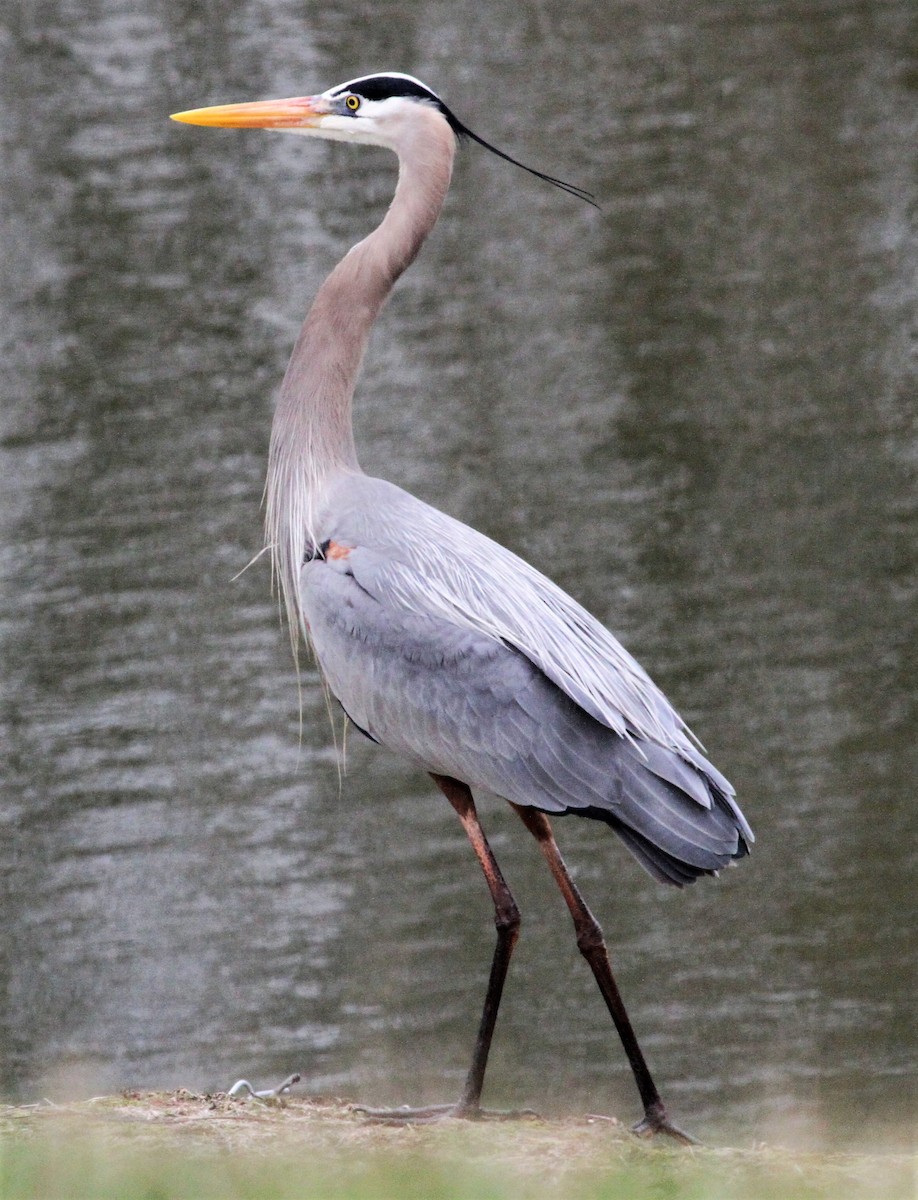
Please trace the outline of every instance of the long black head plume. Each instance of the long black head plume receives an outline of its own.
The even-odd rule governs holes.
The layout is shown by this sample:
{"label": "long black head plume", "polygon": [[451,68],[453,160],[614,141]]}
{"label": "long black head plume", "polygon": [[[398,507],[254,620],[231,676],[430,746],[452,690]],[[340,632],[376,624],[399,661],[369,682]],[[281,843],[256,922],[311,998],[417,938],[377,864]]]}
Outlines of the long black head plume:
{"label": "long black head plume", "polygon": [[441,102],[441,108],[455,133],[459,139],[470,139],[504,160],[520,168],[534,176],[586,202],[596,208],[600,207],[592,192],[524,164],[493,145],[462,124]]}
{"label": "long black head plume", "polygon": [[385,72],[370,75],[350,81],[333,90],[335,95],[351,92],[368,100],[382,100],[393,97],[401,97],[421,100],[433,104],[442,113],[458,139],[470,139],[502,159],[540,179],[598,208],[598,204],[593,193],[524,164],[485,140],[462,123],[434,91],[414,77],[395,72]]}

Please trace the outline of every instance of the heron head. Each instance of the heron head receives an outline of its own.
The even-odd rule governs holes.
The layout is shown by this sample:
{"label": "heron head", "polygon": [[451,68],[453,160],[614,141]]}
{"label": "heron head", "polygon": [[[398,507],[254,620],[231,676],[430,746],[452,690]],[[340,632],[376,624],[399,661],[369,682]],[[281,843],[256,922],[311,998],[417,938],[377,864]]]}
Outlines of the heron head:
{"label": "heron head", "polygon": [[397,149],[400,132],[420,104],[438,111],[457,133],[458,123],[436,94],[413,77],[394,72],[364,76],[336,86],[318,95],[208,107],[173,114],[172,119],[189,124],[239,128],[262,128],[280,130],[330,139],[375,144]]}
{"label": "heron head", "polygon": [[458,139],[470,139],[507,161],[595,206],[591,193],[521,163],[481,138],[460,122],[434,91],[412,76],[396,72],[382,72],[359,77],[312,96],[207,107],[173,114],[171,119],[185,123],[206,126],[273,129],[337,140],[380,145],[396,151],[422,109],[427,117],[432,111],[439,113]]}

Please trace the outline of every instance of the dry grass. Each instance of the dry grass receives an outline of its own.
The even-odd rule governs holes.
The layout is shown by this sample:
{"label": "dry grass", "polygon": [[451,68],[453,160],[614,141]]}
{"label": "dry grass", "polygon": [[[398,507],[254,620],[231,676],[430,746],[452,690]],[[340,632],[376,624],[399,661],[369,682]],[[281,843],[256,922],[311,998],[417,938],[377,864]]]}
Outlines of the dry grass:
{"label": "dry grass", "polygon": [[615,1122],[600,1118],[559,1121],[455,1122],[396,1128],[369,1123],[343,1102],[290,1098],[282,1106],[179,1091],[175,1093],[129,1093],[66,1105],[0,1106],[0,1196],[5,1200],[73,1198],[77,1200],[166,1200],[181,1197],[323,1198],[358,1198],[517,1200],[540,1197],[578,1200],[773,1200],[780,1197],[821,1200],[914,1200],[916,1163],[906,1155],[805,1154],[762,1146],[749,1150],[682,1149],[673,1145],[641,1143]]}

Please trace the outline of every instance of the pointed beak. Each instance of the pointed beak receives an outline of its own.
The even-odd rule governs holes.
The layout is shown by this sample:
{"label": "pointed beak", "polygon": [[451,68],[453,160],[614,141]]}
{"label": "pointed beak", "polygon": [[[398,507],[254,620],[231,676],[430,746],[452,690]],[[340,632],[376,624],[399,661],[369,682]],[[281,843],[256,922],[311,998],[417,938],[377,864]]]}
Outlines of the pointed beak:
{"label": "pointed beak", "polygon": [[331,109],[327,101],[320,96],[311,96],[286,99],[224,105],[195,109],[172,114],[170,119],[187,124],[216,127],[286,129],[311,128],[317,126],[321,118],[329,114]]}

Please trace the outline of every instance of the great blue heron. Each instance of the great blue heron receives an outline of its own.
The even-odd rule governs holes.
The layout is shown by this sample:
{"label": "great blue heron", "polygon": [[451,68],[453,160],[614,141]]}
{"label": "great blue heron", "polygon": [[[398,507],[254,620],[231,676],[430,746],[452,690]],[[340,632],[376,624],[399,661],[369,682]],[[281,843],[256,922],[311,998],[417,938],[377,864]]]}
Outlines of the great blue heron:
{"label": "great blue heron", "polygon": [[[590,965],[628,1056],[645,1111],[634,1131],[689,1140],[668,1118],[616,986],[601,931],[565,867],[546,814],[574,813],[609,824],[644,868],[658,881],[680,887],[745,855],[753,838],[728,782],[700,752],[685,724],[642,668],[598,621],[542,574],[500,545],[386,481],[368,477],[359,468],[352,432],[351,399],[371,328],[383,304],[436,222],[449,186],[457,138],[470,137],[516,165],[523,166],[467,129],[431,89],[407,74],[388,72],[361,77],[309,97],[211,107],[176,114],[174,119],[196,125],[270,129],[387,147],[399,156],[399,177],[392,203],[378,228],[349,251],[323,284],[301,329],[283,383],[272,427],[267,483],[266,534],[295,646],[300,632],[311,640],[325,679],[352,723],[368,737],[403,754],[429,773],[459,815],[485,876],[494,905],[497,942],[471,1066],[462,1096],[456,1104],[418,1109],[371,1110],[377,1117],[403,1120],[478,1115],[486,1064],[506,973],[521,919],[479,822],[472,791],[487,790],[505,798],[534,835],[573,918],[578,946]],[[525,166],[525,170],[590,201],[589,193]]]}

